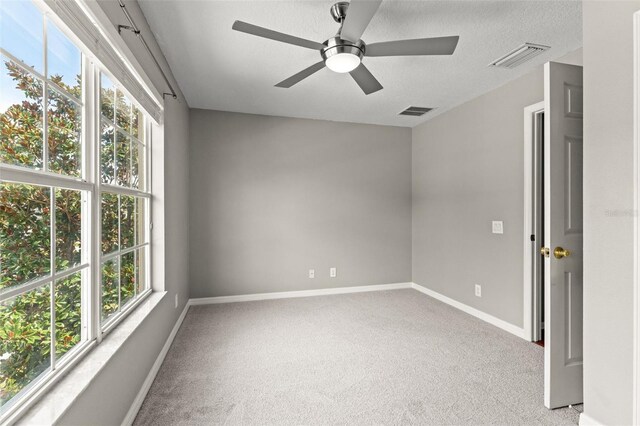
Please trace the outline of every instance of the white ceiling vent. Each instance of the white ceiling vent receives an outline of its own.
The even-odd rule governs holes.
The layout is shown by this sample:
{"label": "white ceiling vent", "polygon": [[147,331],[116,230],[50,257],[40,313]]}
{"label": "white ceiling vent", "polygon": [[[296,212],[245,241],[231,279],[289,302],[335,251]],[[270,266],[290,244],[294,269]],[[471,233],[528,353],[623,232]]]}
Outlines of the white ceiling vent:
{"label": "white ceiling vent", "polygon": [[550,46],[548,46],[530,43],[524,43],[524,44],[498,59],[488,65],[491,66],[512,69],[532,59],[550,48]]}

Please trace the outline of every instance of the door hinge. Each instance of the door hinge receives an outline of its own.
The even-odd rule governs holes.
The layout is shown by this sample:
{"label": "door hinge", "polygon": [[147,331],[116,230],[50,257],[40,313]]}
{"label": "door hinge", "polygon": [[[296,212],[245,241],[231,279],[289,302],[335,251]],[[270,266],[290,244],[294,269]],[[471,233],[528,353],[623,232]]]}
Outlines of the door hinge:
{"label": "door hinge", "polygon": [[534,242],[535,240],[535,236],[536,235],[532,234],[530,236],[530,241]]}
{"label": "door hinge", "polygon": [[153,224],[154,223],[150,222],[149,227],[150,230],[154,229],[153,228]]}

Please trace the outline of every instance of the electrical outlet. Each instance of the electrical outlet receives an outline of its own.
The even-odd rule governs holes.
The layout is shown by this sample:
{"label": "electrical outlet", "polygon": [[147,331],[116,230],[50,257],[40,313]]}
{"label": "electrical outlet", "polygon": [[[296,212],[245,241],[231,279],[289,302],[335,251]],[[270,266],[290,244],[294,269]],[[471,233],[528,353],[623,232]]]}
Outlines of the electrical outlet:
{"label": "electrical outlet", "polygon": [[177,308],[179,303],[179,295],[177,294],[175,294],[175,308]]}
{"label": "electrical outlet", "polygon": [[308,277],[311,279],[315,278],[315,270],[313,269],[309,269]]}
{"label": "electrical outlet", "polygon": [[475,284],[475,296],[478,297],[482,297],[481,289],[481,285],[477,284]]}
{"label": "electrical outlet", "polygon": [[330,269],[330,277],[333,278],[337,277],[337,268],[333,267],[331,268]]}
{"label": "electrical outlet", "polygon": [[495,234],[503,234],[504,232],[503,221],[492,221],[492,233]]}

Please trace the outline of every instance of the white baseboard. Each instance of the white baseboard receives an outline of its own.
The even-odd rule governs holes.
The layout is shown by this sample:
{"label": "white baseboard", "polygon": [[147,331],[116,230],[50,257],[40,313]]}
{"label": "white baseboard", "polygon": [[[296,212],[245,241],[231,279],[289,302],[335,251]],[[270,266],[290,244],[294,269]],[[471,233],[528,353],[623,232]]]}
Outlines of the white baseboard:
{"label": "white baseboard", "polygon": [[582,426],[604,426],[604,424],[597,421],[583,412],[581,412],[579,418],[579,425]]}
{"label": "white baseboard", "polygon": [[195,298],[189,300],[189,305],[201,305],[240,302],[277,299],[317,296],[364,292],[389,290],[404,289],[412,288],[413,283],[407,282],[405,283],[400,283],[360,286],[344,287],[321,289],[295,291],[277,292],[252,294],[244,295]]}
{"label": "white baseboard", "polygon": [[476,309],[415,283],[408,282],[406,283],[400,283],[360,286],[294,291],[263,293],[243,295],[196,298],[189,299],[189,305],[201,305],[265,300],[340,294],[401,289],[412,288],[436,299],[452,306],[517,336],[526,340],[524,329],[509,323]]}
{"label": "white baseboard", "polygon": [[141,388],[133,402],[122,423],[122,426],[130,426],[133,422],[160,368],[171,345],[185,317],[191,303],[187,302],[182,312],[178,318],[161,351],[156,359]]}
{"label": "white baseboard", "polygon": [[474,308],[450,298],[427,288],[416,283],[412,283],[412,288],[460,310],[464,312],[502,329],[508,332],[526,340],[526,337],[524,329],[519,327]]}

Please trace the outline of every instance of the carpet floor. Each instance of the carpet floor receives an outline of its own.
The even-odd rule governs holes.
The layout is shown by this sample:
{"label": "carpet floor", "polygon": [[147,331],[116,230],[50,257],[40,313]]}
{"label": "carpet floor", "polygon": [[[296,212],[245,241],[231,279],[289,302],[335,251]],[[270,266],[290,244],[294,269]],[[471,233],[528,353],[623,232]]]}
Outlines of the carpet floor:
{"label": "carpet floor", "polygon": [[523,340],[412,289],[362,293],[200,306],[191,307],[135,420],[135,425],[211,425],[215,424],[276,425],[376,424],[471,425],[489,424],[512,425],[576,425],[579,413],[570,408],[548,411],[543,405],[543,348]]}

